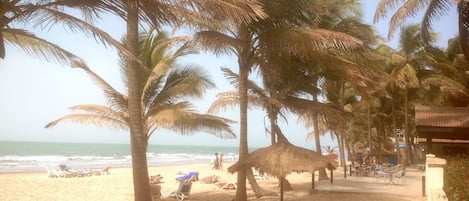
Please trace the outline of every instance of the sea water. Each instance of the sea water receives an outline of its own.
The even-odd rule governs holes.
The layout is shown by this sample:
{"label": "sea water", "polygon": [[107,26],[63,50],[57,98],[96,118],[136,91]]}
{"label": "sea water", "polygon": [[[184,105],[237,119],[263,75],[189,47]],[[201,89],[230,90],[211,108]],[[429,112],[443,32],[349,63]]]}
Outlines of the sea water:
{"label": "sea water", "polygon": [[[0,172],[44,171],[46,167],[54,168],[61,164],[65,164],[70,167],[75,168],[101,168],[109,165],[115,167],[131,167],[130,144],[112,144],[78,143],[26,142],[0,141]],[[205,163],[209,164],[213,159],[215,153],[219,153],[224,154],[224,161],[228,162],[237,161],[238,151],[238,147],[213,146],[175,145],[160,145],[150,144],[147,150],[147,160],[148,166],[200,163]]]}

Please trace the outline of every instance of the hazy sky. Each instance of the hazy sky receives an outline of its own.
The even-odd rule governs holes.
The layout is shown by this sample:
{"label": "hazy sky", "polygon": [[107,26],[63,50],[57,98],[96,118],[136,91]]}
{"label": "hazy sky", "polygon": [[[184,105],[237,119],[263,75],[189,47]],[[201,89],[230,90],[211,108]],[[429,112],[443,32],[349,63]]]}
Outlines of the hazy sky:
{"label": "hazy sky", "polygon": [[[62,123],[50,130],[43,127],[49,122],[70,113],[68,107],[81,104],[106,104],[102,92],[82,70],[34,59],[12,46],[6,45],[7,51],[6,59],[0,61],[0,140],[70,142],[129,143],[129,132],[90,125],[82,125],[71,123]],[[67,32],[59,26],[47,32],[43,32],[38,29],[33,29],[35,34],[57,44],[83,58],[89,66],[109,83],[122,92],[126,93],[121,81],[120,71],[117,63],[118,59],[115,49],[98,44],[91,38]],[[201,54],[187,57],[180,63],[194,63],[205,67],[219,88],[209,91],[204,98],[196,103],[200,112],[204,112],[213,101],[218,92],[233,90],[220,71],[220,67],[228,67],[237,72],[236,58],[230,56],[218,57],[208,54]],[[181,136],[163,130],[156,133],[152,136],[151,143],[158,144],[226,145],[231,146],[238,146],[238,140],[222,140],[203,133],[192,136]],[[248,116],[249,122],[249,146],[264,146],[270,144],[270,139],[264,129],[265,116],[263,111],[250,111]],[[282,129],[292,143],[303,147],[314,147],[314,142],[305,142],[307,131],[304,126],[298,123],[296,117],[292,116],[288,121],[281,124]],[[457,17],[455,13],[450,16],[441,18],[439,23],[434,27],[435,31],[440,33],[439,47],[446,47],[447,39],[457,35]],[[125,30],[125,23],[117,18],[103,19],[103,29],[111,34],[114,38],[120,40]],[[363,6],[364,10],[364,21],[371,24],[374,13],[378,0],[366,0]],[[222,112],[218,115],[236,120],[239,120],[239,110],[236,108],[231,111]],[[386,36],[388,29],[387,20],[381,20],[379,24],[374,24],[381,35]],[[323,145],[334,145],[328,136],[322,141]],[[237,133],[240,124],[233,124],[233,128]],[[395,38],[390,44],[397,44]]]}

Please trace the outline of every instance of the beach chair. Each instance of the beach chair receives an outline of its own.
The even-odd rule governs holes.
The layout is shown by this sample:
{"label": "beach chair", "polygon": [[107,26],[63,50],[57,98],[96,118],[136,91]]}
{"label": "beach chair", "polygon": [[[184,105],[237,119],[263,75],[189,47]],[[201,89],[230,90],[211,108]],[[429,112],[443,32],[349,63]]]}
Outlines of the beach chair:
{"label": "beach chair", "polygon": [[109,171],[112,166],[105,166],[104,168],[100,169],[92,170],[91,173],[93,175],[109,175],[110,173]]}
{"label": "beach chair", "polygon": [[386,183],[386,181],[388,174],[384,172],[381,170],[377,171],[376,172],[373,176],[376,180],[376,183]]}
{"label": "beach chair", "polygon": [[179,185],[177,189],[173,191],[166,193],[165,192],[165,197],[174,197],[179,201],[181,201],[185,199],[190,197],[190,193],[192,185],[192,181],[188,179],[181,182],[179,182]]}
{"label": "beach chair", "polygon": [[48,175],[49,178],[62,178],[66,177],[66,176],[65,172],[64,172],[60,170],[56,170],[50,169],[50,168],[46,166],[46,168]]}
{"label": "beach chair", "polygon": [[197,172],[190,172],[186,174],[187,175],[181,176],[176,178],[176,180],[180,182],[188,180],[193,181],[198,181],[199,179],[198,177],[199,173]]}
{"label": "beach chair", "polygon": [[267,176],[263,171],[259,170],[255,170],[253,171],[254,173],[254,178],[257,180],[267,180],[268,178]]}
{"label": "beach chair", "polygon": [[215,189],[222,190],[233,190],[237,189],[237,183],[235,182],[219,182],[215,183]]}
{"label": "beach chair", "polygon": [[397,171],[399,172],[393,174],[392,177],[393,175],[394,182],[395,184],[402,185],[406,184],[405,171],[401,170]]}
{"label": "beach chair", "polygon": [[77,170],[70,168],[63,164],[61,165],[59,165],[59,169],[68,175],[71,175],[73,177],[78,177],[91,176],[91,171],[87,170]]}

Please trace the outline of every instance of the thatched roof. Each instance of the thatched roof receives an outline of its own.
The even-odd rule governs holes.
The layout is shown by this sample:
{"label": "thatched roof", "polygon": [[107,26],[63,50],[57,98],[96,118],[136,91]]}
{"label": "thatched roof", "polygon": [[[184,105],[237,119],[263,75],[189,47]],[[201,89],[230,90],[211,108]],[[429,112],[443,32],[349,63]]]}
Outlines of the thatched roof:
{"label": "thatched roof", "polygon": [[416,129],[420,138],[446,139],[459,140],[469,140],[469,107],[435,107],[415,106],[415,121]]}
{"label": "thatched roof", "polygon": [[416,126],[438,127],[457,128],[469,128],[469,107],[435,107],[415,106],[415,122]]}
{"label": "thatched roof", "polygon": [[228,171],[232,173],[237,171],[242,168],[249,167],[254,167],[279,178],[284,177],[292,172],[298,171],[305,172],[312,172],[324,168],[333,169],[337,168],[338,164],[336,161],[330,160],[326,157],[316,152],[303,148],[295,146],[285,140],[281,140],[272,146],[259,149],[249,154],[243,161],[239,161],[228,168]]}

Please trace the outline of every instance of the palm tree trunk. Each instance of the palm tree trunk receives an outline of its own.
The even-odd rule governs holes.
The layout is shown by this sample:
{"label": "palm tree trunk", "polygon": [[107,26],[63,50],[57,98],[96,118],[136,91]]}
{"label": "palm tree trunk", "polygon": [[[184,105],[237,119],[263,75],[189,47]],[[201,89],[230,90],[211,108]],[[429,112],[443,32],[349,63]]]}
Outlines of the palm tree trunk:
{"label": "palm tree trunk", "polygon": [[[322,154],[321,151],[320,136],[319,131],[318,118],[318,114],[315,110],[313,113],[313,126],[315,138],[316,151],[320,154]],[[321,168],[323,169],[319,169],[319,180],[328,180],[328,177],[325,168]],[[316,93],[313,93],[313,101],[316,102],[317,102],[317,97]]]}
{"label": "palm tree trunk", "polygon": [[[247,93],[247,88],[248,78],[250,67],[249,63],[247,61],[248,59],[246,53],[240,50],[238,57],[239,71],[239,88],[240,110],[240,133],[239,156],[239,160],[241,161],[245,159],[248,154],[247,123],[248,98]],[[247,201],[246,178],[246,169],[241,168],[238,172],[237,177],[237,185],[235,201]],[[247,29],[248,28],[241,24],[239,30],[240,34],[240,38],[249,38]],[[246,48],[245,51],[250,48]]]}
{"label": "palm tree trunk", "polygon": [[[345,155],[345,130],[343,126],[341,126],[338,134],[337,135],[338,142],[339,148],[339,153],[341,157],[341,164],[343,165],[344,169],[344,173],[346,172],[346,168],[347,168],[346,164]],[[343,109],[345,104],[345,83],[343,80],[341,83],[341,91],[340,108]],[[344,175],[345,177],[347,176],[345,175]]]}
{"label": "palm tree trunk", "polygon": [[459,23],[459,28],[460,44],[464,54],[467,61],[469,61],[469,2],[460,0],[458,4]]}
{"label": "palm tree trunk", "polygon": [[[135,60],[130,59],[128,70],[128,106],[130,121],[129,128],[130,126],[130,136],[133,173],[133,178],[135,201],[150,201],[152,200],[150,192],[150,188],[148,180],[148,174],[146,152],[147,143],[143,128],[142,121],[141,96],[140,98],[138,76],[139,65]],[[134,55],[138,55],[138,8],[137,6],[138,2],[133,0],[129,0],[128,5],[128,10],[126,48]]]}
{"label": "palm tree trunk", "polygon": [[407,167],[406,166],[410,160],[410,151],[409,147],[410,143],[409,138],[409,134],[408,115],[408,89],[407,84],[404,89],[405,97],[405,113],[404,111],[405,117],[404,116],[405,126],[404,134],[405,140],[405,149],[404,147],[405,153],[405,160],[403,164],[404,167]]}
{"label": "palm tree trunk", "polygon": [[[244,160],[248,153],[247,128],[247,85],[246,87],[248,74],[249,71],[247,67],[242,67],[240,64],[240,70],[239,74],[240,78],[239,84],[240,104],[240,135],[239,158],[240,161]],[[243,201],[247,200],[246,183],[246,169],[240,169],[237,176],[237,180],[236,201]]]}
{"label": "palm tree trunk", "polygon": [[[394,101],[392,99],[392,105],[391,103],[392,109],[392,120],[393,130],[395,138],[395,147],[397,151],[397,161],[401,161],[402,156],[400,150],[398,140],[399,136],[398,136],[396,120],[395,105]],[[393,84],[394,85],[393,90],[393,95],[396,95],[394,90],[396,86]]]}
{"label": "palm tree trunk", "polygon": [[369,150],[367,151],[372,152],[372,148],[371,133],[371,105],[368,105],[367,109],[367,113],[368,129],[368,146]]}

